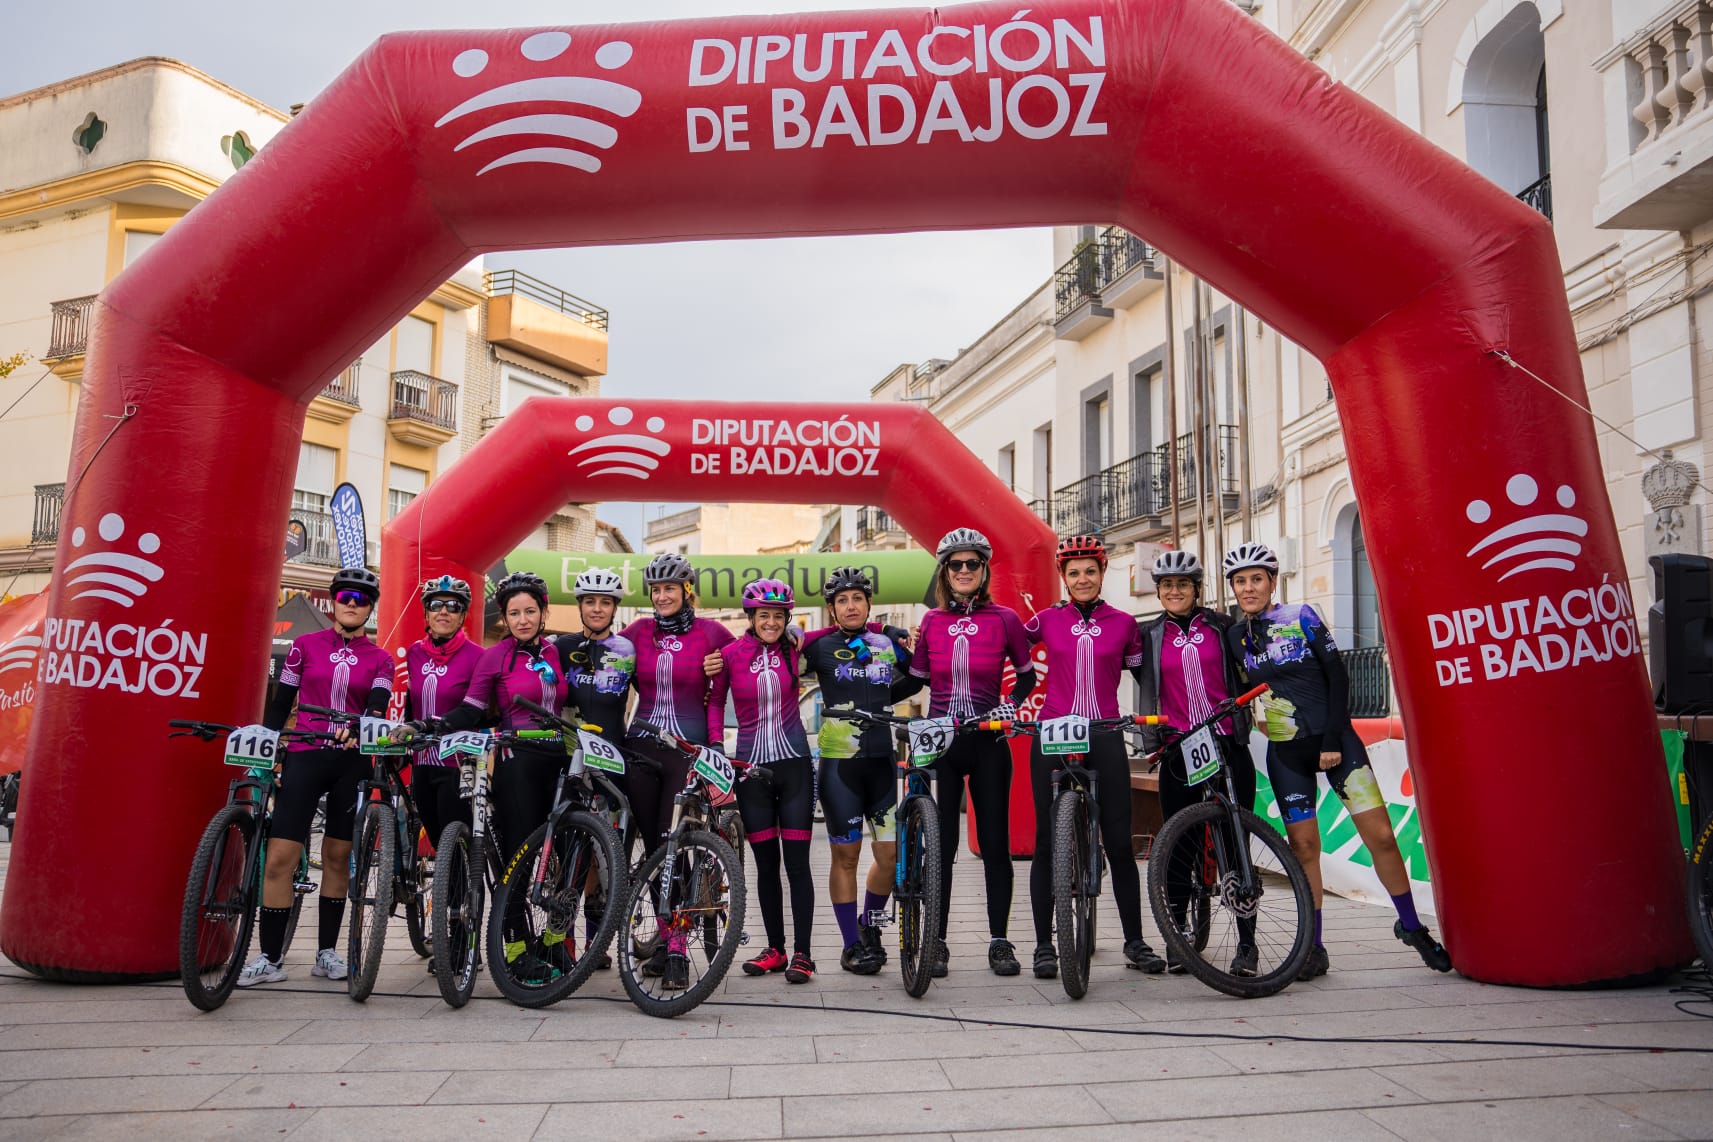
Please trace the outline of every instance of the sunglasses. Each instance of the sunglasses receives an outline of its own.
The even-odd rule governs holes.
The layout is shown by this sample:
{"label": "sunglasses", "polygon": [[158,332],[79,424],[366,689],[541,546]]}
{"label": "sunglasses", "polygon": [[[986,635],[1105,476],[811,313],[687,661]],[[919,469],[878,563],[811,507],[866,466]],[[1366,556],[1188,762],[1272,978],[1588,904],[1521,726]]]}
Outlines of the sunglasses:
{"label": "sunglasses", "polygon": [[429,613],[440,612],[448,612],[456,614],[463,614],[467,609],[466,605],[461,601],[453,599],[434,599],[427,602],[426,609]]}
{"label": "sunglasses", "polygon": [[977,559],[953,559],[947,561],[947,567],[954,572],[972,572],[980,570],[984,565],[984,561]]}
{"label": "sunglasses", "polygon": [[344,590],[337,593],[334,597],[336,602],[343,605],[359,607],[364,606],[371,606],[373,602],[368,595],[361,592],[350,590]]}

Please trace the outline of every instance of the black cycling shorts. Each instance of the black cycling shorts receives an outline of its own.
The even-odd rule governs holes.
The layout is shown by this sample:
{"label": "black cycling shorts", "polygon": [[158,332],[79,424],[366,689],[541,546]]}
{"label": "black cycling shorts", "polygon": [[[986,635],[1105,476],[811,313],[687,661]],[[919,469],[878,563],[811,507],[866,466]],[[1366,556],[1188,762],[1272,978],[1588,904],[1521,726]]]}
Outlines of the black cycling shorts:
{"label": "black cycling shorts", "polygon": [[896,770],[891,756],[837,759],[822,758],[819,764],[819,790],[830,844],[860,844],[865,819],[871,824],[873,840],[880,844],[895,840],[897,795]]}
{"label": "black cycling shorts", "polygon": [[327,798],[324,837],[348,842],[352,839],[359,783],[372,771],[368,760],[355,749],[325,748],[304,751],[287,751],[283,762],[272,814],[271,834],[280,839],[307,845],[317,805],[324,794]]}
{"label": "black cycling shorts", "polygon": [[1363,744],[1353,729],[1347,729],[1341,740],[1342,761],[1330,770],[1322,771],[1319,767],[1322,739],[1317,736],[1282,742],[1270,742],[1267,751],[1267,771],[1282,818],[1287,825],[1315,820],[1318,797],[1317,777],[1324,772],[1333,790],[1352,815],[1385,805]]}
{"label": "black cycling shorts", "polygon": [[738,806],[748,840],[756,845],[777,837],[785,841],[808,841],[812,838],[814,800],[812,762],[808,757],[778,759],[755,767],[766,772],[743,776],[736,788]]}

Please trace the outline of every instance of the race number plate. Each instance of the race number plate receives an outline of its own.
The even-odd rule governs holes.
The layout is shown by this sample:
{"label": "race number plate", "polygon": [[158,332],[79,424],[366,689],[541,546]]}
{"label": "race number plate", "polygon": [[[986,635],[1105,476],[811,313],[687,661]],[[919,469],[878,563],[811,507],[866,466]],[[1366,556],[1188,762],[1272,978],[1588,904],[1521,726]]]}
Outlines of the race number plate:
{"label": "race number plate", "polygon": [[383,743],[383,739],[389,739],[402,723],[382,718],[365,716],[359,720],[359,752],[366,755],[403,755],[409,753],[405,745],[389,742]]}
{"label": "race number plate", "polygon": [[461,755],[470,756],[479,756],[487,752],[490,747],[490,736],[487,732],[477,731],[463,731],[440,738],[438,756],[442,759],[453,758]]}
{"label": "race number plate", "polygon": [[907,727],[911,762],[915,766],[926,766],[932,764],[946,751],[952,740],[955,724],[953,718],[920,718],[911,720]]}
{"label": "race number plate", "polygon": [[718,791],[721,795],[730,794],[735,780],[736,774],[730,760],[719,751],[704,747],[700,750],[694,765],[694,771]]}
{"label": "race number plate", "polygon": [[1186,783],[1193,786],[1206,780],[1218,770],[1220,762],[1218,746],[1210,728],[1205,726],[1182,741],[1181,748],[1186,771]]}
{"label": "race number plate", "polygon": [[234,730],[226,739],[224,761],[228,764],[252,768],[272,768],[278,754],[279,733],[260,725],[248,725]]}
{"label": "race number plate", "polygon": [[578,730],[578,741],[584,755],[585,766],[610,773],[621,774],[625,772],[625,761],[622,755],[614,745],[599,735],[587,730]]}
{"label": "race number plate", "polygon": [[1045,720],[1040,723],[1039,736],[1043,755],[1085,754],[1089,751],[1090,733],[1090,719],[1080,715],[1067,715]]}

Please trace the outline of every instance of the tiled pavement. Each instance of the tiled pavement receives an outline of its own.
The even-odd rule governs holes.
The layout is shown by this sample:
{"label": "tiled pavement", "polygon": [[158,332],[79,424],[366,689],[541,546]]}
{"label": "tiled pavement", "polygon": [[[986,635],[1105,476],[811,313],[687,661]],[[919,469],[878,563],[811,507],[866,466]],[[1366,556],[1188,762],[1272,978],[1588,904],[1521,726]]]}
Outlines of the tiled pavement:
{"label": "tiled pavement", "polygon": [[[674,1022],[647,1018],[632,1008],[610,972],[558,1007],[534,1013],[510,1006],[485,981],[467,1009],[447,1009],[396,927],[375,997],[357,1006],[341,984],[311,978],[307,950],[288,955],[289,983],[238,994],[218,1013],[196,1013],[175,985],[55,987],[0,966],[0,1138],[172,1137],[406,1138],[755,1139],[870,1136],[975,1139],[1330,1139],[1668,1139],[1713,1137],[1713,1054],[1622,1052],[1617,1047],[1713,1047],[1713,1021],[1679,1012],[1667,985],[1621,991],[1538,991],[1493,987],[1428,972],[1391,934],[1390,912],[1334,898],[1325,918],[1333,972],[1268,1000],[1229,1000],[1187,977],[1145,977],[1123,968],[1115,946],[1102,946],[1088,998],[1070,1002],[1056,982],[994,978],[986,969],[981,876],[965,853],[954,894],[951,974],[917,1002],[903,995],[894,970],[866,979],[839,972],[830,909],[817,914],[821,974],[807,987],[732,973],[716,1000]],[[1021,955],[1028,960],[1027,864],[1019,863],[1012,917]],[[1099,925],[1110,945],[1119,925],[1111,913]],[[817,876],[825,871],[825,846],[816,843]]]}

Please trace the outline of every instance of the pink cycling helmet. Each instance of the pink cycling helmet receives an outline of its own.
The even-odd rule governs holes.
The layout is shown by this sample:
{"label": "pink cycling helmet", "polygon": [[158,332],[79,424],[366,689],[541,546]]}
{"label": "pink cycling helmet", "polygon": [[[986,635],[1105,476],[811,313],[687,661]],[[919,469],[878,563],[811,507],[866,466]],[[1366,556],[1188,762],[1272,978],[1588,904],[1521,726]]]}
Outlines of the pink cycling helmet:
{"label": "pink cycling helmet", "polygon": [[778,579],[762,578],[747,584],[742,593],[742,607],[745,612],[753,612],[762,607],[778,607],[788,611],[794,609],[794,593],[790,585]]}

